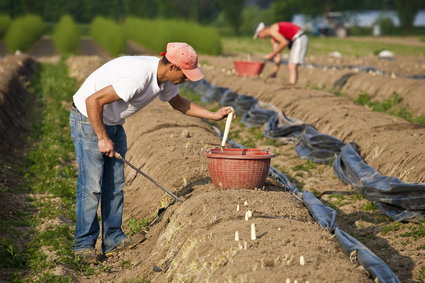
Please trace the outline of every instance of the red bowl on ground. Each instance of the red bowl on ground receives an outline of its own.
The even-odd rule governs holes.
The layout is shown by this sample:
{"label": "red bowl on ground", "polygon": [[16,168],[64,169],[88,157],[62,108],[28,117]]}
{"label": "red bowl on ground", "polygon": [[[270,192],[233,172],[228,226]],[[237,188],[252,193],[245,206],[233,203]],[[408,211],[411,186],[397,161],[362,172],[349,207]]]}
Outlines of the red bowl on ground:
{"label": "red bowl on ground", "polygon": [[208,160],[208,169],[213,183],[217,189],[249,189],[262,188],[269,171],[271,159],[275,155],[260,149],[240,149],[230,148],[228,149],[213,149],[209,152],[204,154]]}
{"label": "red bowl on ground", "polygon": [[234,67],[236,71],[239,76],[256,76],[260,75],[265,65],[265,62],[255,61],[234,61]]}

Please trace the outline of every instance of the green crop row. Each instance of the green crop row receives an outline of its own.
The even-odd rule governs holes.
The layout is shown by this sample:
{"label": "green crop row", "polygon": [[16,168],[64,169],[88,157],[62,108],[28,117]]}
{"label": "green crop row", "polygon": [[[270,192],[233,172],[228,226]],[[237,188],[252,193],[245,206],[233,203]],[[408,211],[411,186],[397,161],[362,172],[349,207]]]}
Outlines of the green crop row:
{"label": "green crop row", "polygon": [[43,21],[40,16],[34,15],[28,15],[21,17],[17,18],[11,22],[10,26],[7,30],[5,37],[5,40],[7,47],[10,52],[21,51],[27,51],[33,44],[36,41],[42,36],[45,30],[45,25]]}
{"label": "green crop row", "polygon": [[203,26],[196,23],[173,20],[154,19],[156,20],[141,19],[132,17],[126,19],[122,26],[112,20],[101,17],[97,17],[90,25],[90,35],[106,50],[114,57],[125,52],[126,40],[133,40],[153,52],[158,53],[165,50],[167,43],[175,41],[188,43],[194,47],[200,53],[216,55],[221,53],[222,50],[220,37],[216,28]]}
{"label": "green crop row", "polygon": [[[124,23],[120,25],[113,20],[102,17],[96,17],[89,26],[89,33],[93,39],[113,57],[126,52],[126,40],[133,40],[153,52],[158,53],[164,51],[168,42],[186,42],[193,46],[199,53],[215,55],[221,54],[222,50],[222,45],[218,30],[214,27],[204,26],[197,23],[178,20],[172,20],[158,19],[150,20],[131,17],[126,19]],[[33,15],[29,15],[18,18],[12,21],[8,15],[0,15],[0,39],[5,32],[5,41],[9,51],[14,52],[18,50],[25,52],[42,36],[45,30],[45,24],[39,16]],[[54,29],[53,34],[53,42],[56,50],[62,54],[70,54],[75,53],[78,48],[81,35],[78,27],[70,15],[64,15]]]}
{"label": "green crop row", "polygon": [[56,50],[62,54],[72,54],[76,52],[79,46],[81,36],[78,28],[72,17],[68,15],[63,15],[55,27],[52,38]]}
{"label": "green crop row", "polygon": [[0,39],[2,39],[9,27],[11,22],[11,19],[9,15],[0,14]]}
{"label": "green crop row", "polygon": [[355,102],[355,103],[369,107],[373,111],[380,112],[384,112],[391,115],[400,117],[404,119],[409,122],[418,124],[425,125],[425,115],[415,117],[407,108],[400,105],[401,98],[396,92],[388,99],[381,101],[372,101],[372,98],[366,93],[360,93]]}
{"label": "green crop row", "polygon": [[193,22],[187,22],[175,20],[153,19],[155,20],[141,19],[129,17],[124,23],[123,27],[126,37],[140,44],[154,52],[158,53],[165,50],[166,44],[173,41],[186,42],[193,46],[198,52],[206,54],[216,55],[220,54],[222,49],[220,37],[216,28],[204,26]]}
{"label": "green crop row", "polygon": [[116,56],[125,52],[126,44],[126,40],[121,26],[114,21],[103,17],[96,17],[93,21],[90,26],[90,34],[93,38],[93,39],[113,56]]}

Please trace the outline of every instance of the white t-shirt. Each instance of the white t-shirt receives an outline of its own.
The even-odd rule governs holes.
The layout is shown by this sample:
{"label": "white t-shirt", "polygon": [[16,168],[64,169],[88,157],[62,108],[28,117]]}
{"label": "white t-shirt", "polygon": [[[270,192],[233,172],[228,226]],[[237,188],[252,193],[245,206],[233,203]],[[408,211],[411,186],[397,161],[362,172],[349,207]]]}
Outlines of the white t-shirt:
{"label": "white t-shirt", "polygon": [[169,82],[165,82],[158,85],[157,78],[157,69],[160,58],[149,56],[123,56],[112,60],[100,67],[89,76],[73,97],[73,100],[76,107],[83,115],[87,117],[87,113],[85,99],[99,90],[111,84],[121,100],[105,105],[103,109],[103,121],[105,125],[123,125],[125,119],[147,105],[154,99],[159,96],[162,101],[169,101],[178,94],[178,87]]}

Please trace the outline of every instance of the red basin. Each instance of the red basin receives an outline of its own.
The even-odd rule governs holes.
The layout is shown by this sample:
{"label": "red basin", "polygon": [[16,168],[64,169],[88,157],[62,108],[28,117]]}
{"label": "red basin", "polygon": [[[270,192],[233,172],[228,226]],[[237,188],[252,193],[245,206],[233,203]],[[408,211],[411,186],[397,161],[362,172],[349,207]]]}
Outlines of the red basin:
{"label": "red basin", "polygon": [[253,189],[262,187],[268,174],[271,159],[274,155],[266,151],[259,149],[238,149],[231,148],[227,149],[213,149],[209,152],[204,154],[208,159],[208,170],[213,183],[217,189]]}
{"label": "red basin", "polygon": [[264,62],[256,61],[234,61],[234,67],[236,71],[239,76],[256,76],[260,75],[265,65],[265,63]]}

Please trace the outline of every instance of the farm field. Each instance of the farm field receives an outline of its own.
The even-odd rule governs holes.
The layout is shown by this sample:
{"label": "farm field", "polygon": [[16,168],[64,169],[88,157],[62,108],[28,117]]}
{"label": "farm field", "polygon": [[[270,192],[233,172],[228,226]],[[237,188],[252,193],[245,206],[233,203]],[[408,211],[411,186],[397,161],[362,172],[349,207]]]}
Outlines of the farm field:
{"label": "farm field", "polygon": [[[186,201],[168,206],[157,224],[148,228],[146,240],[134,248],[104,260],[98,265],[76,270],[59,261],[48,272],[83,282],[198,282],[202,281],[255,282],[333,282],[373,282],[364,269],[343,252],[331,233],[317,225],[299,200],[268,178],[262,190],[240,190],[218,191],[212,185],[202,152],[218,146],[220,141],[211,124],[176,113],[168,104],[156,102],[130,118],[125,124],[129,148],[126,158],[163,185],[182,197]],[[333,66],[350,65],[366,65],[397,74],[403,78],[374,74],[370,72],[358,72],[348,78],[335,95],[335,82],[353,70],[301,67],[299,84],[293,87],[285,82],[286,72],[284,65],[277,79],[265,79],[270,68],[267,64],[262,76],[253,78],[238,77],[233,70],[232,61],[246,58],[246,53],[225,45],[227,56],[211,56],[201,55],[199,61],[209,83],[256,97],[260,101],[272,104],[290,116],[314,125],[320,132],[334,136],[347,143],[356,143],[364,160],[384,175],[397,177],[406,182],[425,183],[425,127],[385,113],[375,112],[354,102],[362,90],[378,101],[388,99],[394,94],[375,85],[393,81],[402,105],[409,108],[415,118],[424,115],[423,97],[424,81],[403,77],[425,73],[425,55],[403,55],[395,58],[406,63],[401,64],[367,55],[337,59],[314,53],[308,57],[310,63]],[[237,120],[232,125],[230,136],[237,142],[252,147],[265,149],[275,154],[272,165],[284,173],[300,189],[314,192],[326,204],[337,210],[337,222],[340,227],[359,240],[386,263],[402,282],[422,282],[425,278],[425,246],[424,223],[397,223],[383,215],[374,205],[336,177],[331,166],[316,164],[298,158],[292,143],[267,140],[261,133],[261,129],[247,128]],[[124,229],[131,232],[134,221],[157,218],[159,209],[167,206],[170,201],[159,189],[127,167]],[[109,58],[90,41],[86,40],[78,56],[70,57],[66,62],[69,74],[78,83]],[[2,68],[1,80],[2,95],[6,97],[11,86],[17,94],[26,91],[20,80],[12,80],[17,76],[29,76],[37,70],[32,60],[18,55],[1,59],[8,68]],[[16,139],[23,136],[18,130],[28,128],[28,117],[18,127],[5,118],[11,116],[20,122],[19,113],[26,109],[17,99],[11,99],[11,105],[1,106],[5,115],[1,117],[5,129],[15,129],[7,139],[9,146],[2,149],[2,159],[8,157]],[[1,193],[9,211],[16,212],[17,203],[25,206],[25,197],[6,190]],[[44,62],[58,62],[56,55],[36,46],[31,52],[35,59]],[[255,222],[258,238],[255,242],[249,239],[249,226]],[[130,45],[129,54],[145,53],[136,45]],[[58,218],[50,225],[68,225],[72,230],[72,224]],[[246,209],[254,212],[251,221],[244,220]],[[70,111],[70,101],[62,101],[63,111]],[[412,46],[417,47],[423,44],[412,39]],[[238,243],[234,238],[237,230],[241,239]],[[213,124],[222,129],[224,122]],[[261,216],[279,216],[280,220]],[[37,44],[50,45],[48,40]],[[392,43],[400,40],[385,39]],[[34,279],[38,274],[28,274]],[[214,103],[206,107],[218,107]],[[6,70],[21,70],[15,73]]]}

